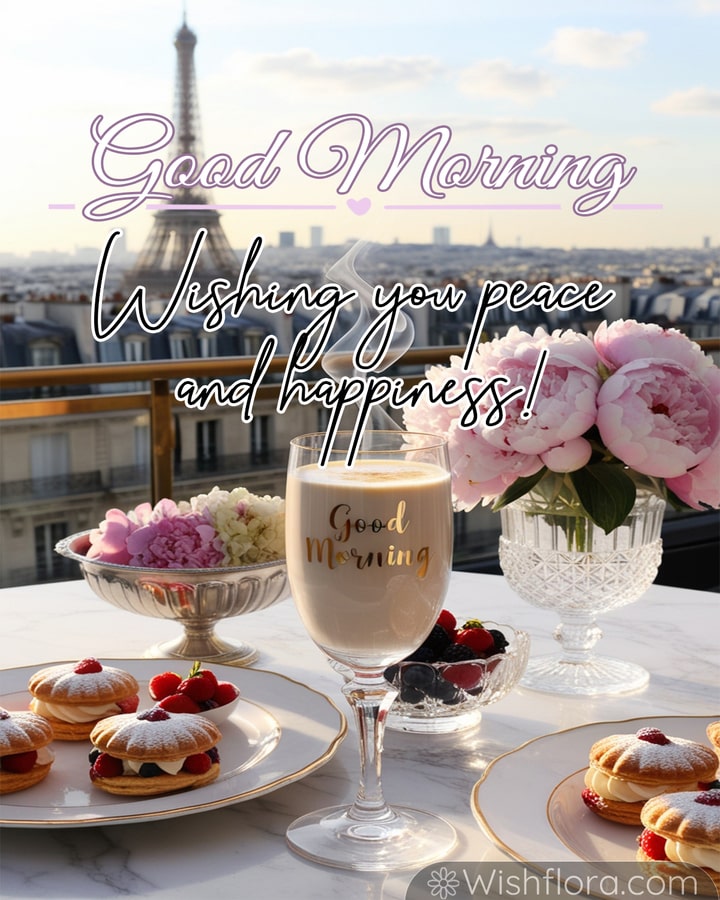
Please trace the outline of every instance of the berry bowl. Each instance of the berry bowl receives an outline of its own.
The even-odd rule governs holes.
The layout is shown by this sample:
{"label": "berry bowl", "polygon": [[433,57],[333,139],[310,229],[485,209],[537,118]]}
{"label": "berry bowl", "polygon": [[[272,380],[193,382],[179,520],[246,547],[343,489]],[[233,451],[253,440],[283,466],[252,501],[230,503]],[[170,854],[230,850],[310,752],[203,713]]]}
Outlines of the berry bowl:
{"label": "berry bowl", "polygon": [[464,644],[448,643],[440,634],[440,646],[432,646],[441,630],[436,626],[424,645],[409,658],[386,670],[386,677],[399,691],[388,714],[387,727],[394,730],[422,733],[448,733],[470,728],[480,723],[483,708],[503,698],[516,686],[527,666],[531,642],[527,633],[507,625],[484,621],[482,629],[494,635],[495,644],[478,651]]}
{"label": "berry bowl", "polygon": [[258,651],[247,643],[222,641],[215,632],[215,625],[221,620],[264,609],[288,597],[289,589],[285,560],[279,560],[256,565],[198,569],[143,568],[91,559],[86,556],[90,543],[90,530],[69,536],[57,543],[56,552],[77,562],[88,585],[98,597],[123,610],[148,617],[174,620],[183,627],[183,634],[178,638],[152,646],[145,651],[145,657],[157,658],[169,657],[241,666],[250,664],[258,657]]}

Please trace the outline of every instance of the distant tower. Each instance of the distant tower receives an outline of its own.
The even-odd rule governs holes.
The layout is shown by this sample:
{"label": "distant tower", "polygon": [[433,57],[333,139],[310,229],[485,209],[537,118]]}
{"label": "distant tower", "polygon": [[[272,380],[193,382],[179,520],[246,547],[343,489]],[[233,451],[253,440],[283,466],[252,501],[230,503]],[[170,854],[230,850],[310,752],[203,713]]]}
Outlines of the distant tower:
{"label": "distant tower", "polygon": [[489,224],[488,229],[488,235],[486,240],[483,246],[488,249],[492,249],[498,247],[493,237],[492,230],[492,226],[493,225]]}
{"label": "distant tower", "polygon": [[[171,204],[178,207],[158,211],[154,217],[154,223],[133,269],[126,274],[125,281],[130,286],[141,284],[156,294],[170,293],[174,287],[199,229],[204,227],[207,231],[202,251],[193,270],[194,279],[221,277],[236,281],[238,261],[222,228],[218,211],[207,207],[208,194],[197,186],[176,189]],[[197,42],[196,35],[184,23],[177,33],[174,46],[177,52],[174,119],[175,133],[171,148],[171,158],[189,154],[201,162],[200,121],[194,63],[194,49]]]}

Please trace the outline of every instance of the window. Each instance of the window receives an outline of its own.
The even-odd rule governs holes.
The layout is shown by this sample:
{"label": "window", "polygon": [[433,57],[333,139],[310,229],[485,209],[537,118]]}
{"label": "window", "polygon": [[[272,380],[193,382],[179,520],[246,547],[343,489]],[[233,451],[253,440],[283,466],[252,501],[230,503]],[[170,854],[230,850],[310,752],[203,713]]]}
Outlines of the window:
{"label": "window", "polygon": [[214,333],[202,333],[198,336],[199,354],[201,358],[212,358],[218,356],[217,339],[217,335]]}
{"label": "window", "polygon": [[34,533],[35,543],[36,573],[37,581],[45,581],[73,577],[72,561],[62,557],[53,550],[57,542],[68,535],[69,531],[67,523],[63,521],[46,523],[35,526]]}
{"label": "window", "polygon": [[180,331],[170,334],[169,339],[171,355],[172,359],[187,359],[195,357],[194,338],[190,332],[183,331]]}
{"label": "window", "polygon": [[35,367],[41,367],[61,365],[61,358],[60,347],[56,342],[49,340],[38,340],[33,342],[29,345],[31,360],[31,365]]}
{"label": "window", "polygon": [[126,362],[141,362],[149,359],[147,349],[148,345],[147,341],[144,337],[134,335],[123,340],[123,357]]}
{"label": "window", "polygon": [[63,479],[67,479],[69,474],[69,453],[68,434],[59,432],[31,436],[30,445],[30,472],[34,494],[41,494],[45,492],[54,484],[58,483]]}
{"label": "window", "polygon": [[270,416],[254,416],[251,425],[251,462],[254,464],[258,463],[263,464],[270,463]]}
{"label": "window", "polygon": [[196,423],[196,457],[198,469],[201,471],[213,470],[217,468],[218,454],[218,424],[217,420],[204,420]]}
{"label": "window", "polygon": [[243,354],[249,356],[257,356],[260,351],[264,337],[263,331],[256,329],[249,329],[243,332],[242,339]]}

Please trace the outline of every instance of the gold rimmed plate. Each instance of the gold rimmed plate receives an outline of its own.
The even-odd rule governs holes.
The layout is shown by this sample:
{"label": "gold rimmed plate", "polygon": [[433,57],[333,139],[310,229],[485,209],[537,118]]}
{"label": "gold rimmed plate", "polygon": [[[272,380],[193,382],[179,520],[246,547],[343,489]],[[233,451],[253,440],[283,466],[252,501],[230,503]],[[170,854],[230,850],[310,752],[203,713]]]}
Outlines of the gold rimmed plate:
{"label": "gold rimmed plate", "polygon": [[549,867],[564,862],[626,863],[635,860],[636,840],[641,828],[605,821],[587,809],[580,798],[590,748],[595,741],[615,733],[633,733],[644,727],[657,727],[668,735],[696,741],[708,745],[705,728],[719,716],[710,714],[706,716],[657,716],[591,723],[533,739],[494,760],[473,788],[471,802],[473,814],[483,830],[496,846],[512,857],[535,868]]}
{"label": "gold rimmed plate", "polygon": [[[234,682],[241,690],[241,701],[221,727],[223,738],[220,744],[221,772],[216,781],[204,787],[154,798],[114,797],[94,787],[88,778],[90,742],[53,742],[55,760],[47,779],[32,788],[3,796],[0,825],[26,828],[75,827],[128,823],[187,815],[237,803],[265,794],[305,777],[330,760],[347,732],[344,715],[327,696],[285,676],[262,670],[210,665],[219,679]],[[27,691],[28,678],[38,669],[60,663],[51,662],[0,671],[0,705],[12,711],[27,709],[30,697]],[[102,661],[124,669],[135,675],[141,687],[141,709],[154,705],[147,692],[148,681],[174,661],[153,659],[106,659]]]}

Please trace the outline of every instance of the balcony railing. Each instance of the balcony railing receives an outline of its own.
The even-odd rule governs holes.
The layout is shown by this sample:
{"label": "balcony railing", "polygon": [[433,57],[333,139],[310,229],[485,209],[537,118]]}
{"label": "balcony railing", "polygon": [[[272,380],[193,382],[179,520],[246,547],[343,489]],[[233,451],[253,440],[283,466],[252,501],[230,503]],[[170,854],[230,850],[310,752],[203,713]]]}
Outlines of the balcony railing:
{"label": "balcony railing", "polygon": [[[38,391],[48,387],[122,384],[143,382],[150,386],[147,391],[56,396],[0,401],[0,416],[7,421],[12,421],[135,410],[148,410],[150,420],[150,453],[151,493],[154,503],[163,497],[173,497],[173,407],[184,407],[173,395],[171,385],[176,379],[190,377],[197,380],[249,376],[256,361],[254,357],[224,357],[218,358],[48,367],[42,368],[7,368],[0,371],[0,383],[3,391]],[[462,354],[463,348],[447,346],[410,350],[403,357],[402,368],[408,383],[419,378],[425,366],[446,363],[452,354]],[[256,395],[257,400],[278,400],[279,382],[260,385]],[[289,362],[286,356],[279,356],[270,361],[267,374],[281,376]],[[320,372],[319,364],[313,371]]]}

